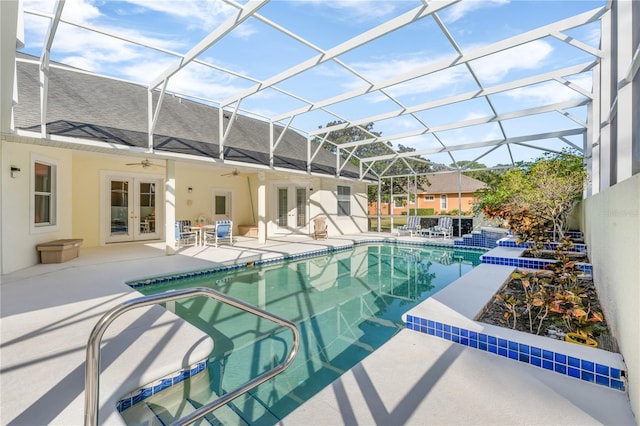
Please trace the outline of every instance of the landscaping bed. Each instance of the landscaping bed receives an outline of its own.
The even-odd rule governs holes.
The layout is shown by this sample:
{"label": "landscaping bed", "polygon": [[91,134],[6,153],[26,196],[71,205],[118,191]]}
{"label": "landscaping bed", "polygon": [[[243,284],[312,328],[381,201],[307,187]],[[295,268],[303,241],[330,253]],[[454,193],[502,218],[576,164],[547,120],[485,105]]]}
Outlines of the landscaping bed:
{"label": "landscaping bed", "polygon": [[[578,305],[577,299],[571,300],[572,296],[555,297],[548,284],[541,284],[547,287],[546,293],[548,297],[540,297],[536,302],[535,293],[532,289],[535,285],[530,283],[527,289],[523,284],[523,275],[530,280],[545,280],[550,275],[549,271],[535,271],[517,270],[486,306],[477,320],[485,323],[533,334],[537,334],[560,340],[565,340],[565,334],[579,331],[576,327],[576,322],[583,322],[577,326],[588,331],[590,337],[596,341],[598,348],[613,352],[618,352],[617,344],[610,332],[600,304],[596,290],[591,275],[578,275],[573,289],[581,289],[573,294],[581,299]],[[573,315],[573,311],[587,314],[582,321]],[[588,321],[595,315],[601,315],[601,321]],[[528,307],[532,309],[529,316]],[[537,274],[537,278],[533,278],[533,274]]]}

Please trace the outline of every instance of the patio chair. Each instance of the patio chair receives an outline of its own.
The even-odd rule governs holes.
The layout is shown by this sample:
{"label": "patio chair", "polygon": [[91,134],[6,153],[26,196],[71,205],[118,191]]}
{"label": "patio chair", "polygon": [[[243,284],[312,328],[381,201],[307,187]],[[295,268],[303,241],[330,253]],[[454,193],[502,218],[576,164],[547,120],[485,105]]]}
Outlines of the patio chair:
{"label": "patio chair", "polygon": [[198,233],[191,230],[191,220],[179,220],[175,222],[175,238],[177,247],[189,245],[196,245],[198,241]]}
{"label": "patio chair", "polygon": [[426,230],[430,239],[433,235],[438,236],[441,235],[444,239],[451,238],[453,231],[453,221],[451,217],[446,216],[438,218],[438,225],[431,227]]}
{"label": "patio chair", "polygon": [[319,216],[314,219],[314,225],[313,236],[315,240],[322,239],[328,239],[328,231],[326,221],[326,216]]}
{"label": "patio chair", "polygon": [[216,247],[223,242],[227,242],[232,245],[233,243],[232,230],[233,226],[231,220],[217,220],[213,229],[205,229],[204,238],[205,245],[212,244]]}
{"label": "patio chair", "polygon": [[420,217],[416,216],[409,216],[407,220],[407,224],[396,228],[398,236],[406,235],[409,234],[412,238],[414,233],[419,233],[420,229]]}

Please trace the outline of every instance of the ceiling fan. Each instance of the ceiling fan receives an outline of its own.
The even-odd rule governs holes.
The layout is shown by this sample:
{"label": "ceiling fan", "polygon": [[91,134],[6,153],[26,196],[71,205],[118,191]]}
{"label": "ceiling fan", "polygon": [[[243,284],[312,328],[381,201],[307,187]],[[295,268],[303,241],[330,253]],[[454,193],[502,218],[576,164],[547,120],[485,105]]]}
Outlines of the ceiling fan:
{"label": "ceiling fan", "polygon": [[128,166],[139,165],[143,167],[144,168],[153,167],[151,166],[158,167],[165,167],[163,166],[158,164],[152,163],[149,159],[145,159],[138,162],[132,163],[127,163],[126,165]]}
{"label": "ceiling fan", "polygon": [[234,171],[228,173],[222,174],[220,175],[223,176],[237,176],[241,173],[236,169],[232,170]]}

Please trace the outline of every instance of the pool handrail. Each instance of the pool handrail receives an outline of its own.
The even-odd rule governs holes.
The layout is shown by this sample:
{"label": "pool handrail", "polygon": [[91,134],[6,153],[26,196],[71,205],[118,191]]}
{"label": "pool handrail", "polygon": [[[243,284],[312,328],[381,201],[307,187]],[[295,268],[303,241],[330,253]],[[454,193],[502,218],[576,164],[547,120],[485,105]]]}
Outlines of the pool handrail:
{"label": "pool handrail", "polygon": [[84,425],[89,426],[98,426],[100,359],[100,345],[102,337],[109,326],[116,318],[128,311],[138,308],[181,299],[198,296],[204,296],[232,306],[290,329],[293,335],[293,343],[288,356],[284,361],[273,368],[247,382],[243,385],[202,406],[195,411],[175,421],[172,425],[184,425],[192,423],[204,417],[215,410],[259,385],[269,379],[279,374],[291,365],[297,353],[300,339],[298,329],[294,323],[236,298],[205,287],[196,287],[187,289],[171,290],[157,294],[144,296],[126,301],[112,308],[103,315],[94,327],[88,339],[86,355],[85,388],[85,406]]}

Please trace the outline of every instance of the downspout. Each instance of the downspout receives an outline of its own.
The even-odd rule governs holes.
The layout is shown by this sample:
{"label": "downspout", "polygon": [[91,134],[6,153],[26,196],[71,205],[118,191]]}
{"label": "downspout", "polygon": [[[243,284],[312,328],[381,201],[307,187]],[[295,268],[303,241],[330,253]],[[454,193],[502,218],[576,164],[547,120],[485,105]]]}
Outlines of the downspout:
{"label": "downspout", "polygon": [[389,205],[390,223],[390,231],[393,232],[394,218],[394,206],[395,202],[393,196],[393,177],[391,177],[390,180],[390,201]]}
{"label": "downspout", "polygon": [[462,198],[461,184],[462,186],[461,177],[461,172],[459,168],[458,170],[458,236],[462,238],[462,228],[461,224],[462,216],[462,201],[461,196]]}
{"label": "downspout", "polygon": [[381,182],[381,178],[379,178],[378,181],[377,202],[377,232],[381,232],[381,187],[382,189]]}

